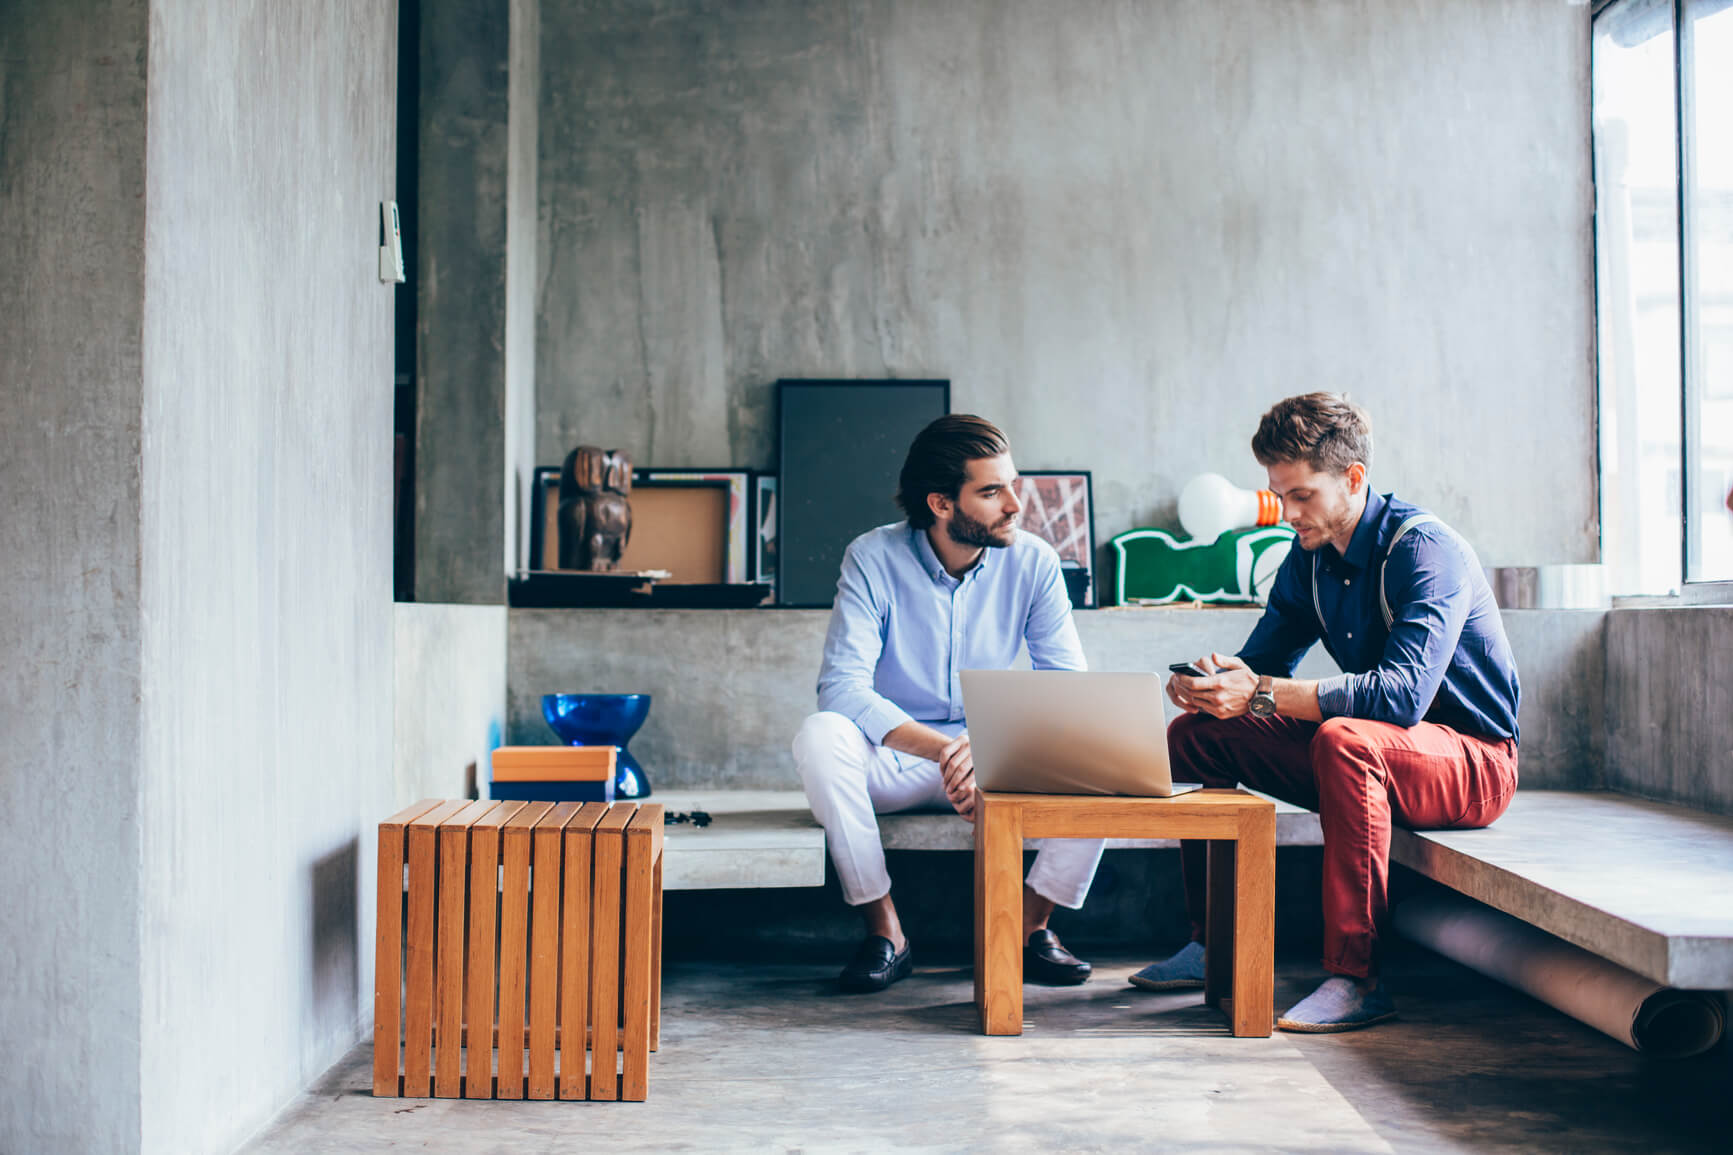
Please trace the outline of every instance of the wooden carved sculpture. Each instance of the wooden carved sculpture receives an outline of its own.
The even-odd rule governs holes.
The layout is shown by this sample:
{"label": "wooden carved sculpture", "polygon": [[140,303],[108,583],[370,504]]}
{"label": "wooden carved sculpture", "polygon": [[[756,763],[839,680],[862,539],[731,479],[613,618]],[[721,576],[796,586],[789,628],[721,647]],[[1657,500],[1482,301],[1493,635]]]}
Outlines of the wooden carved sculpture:
{"label": "wooden carved sculpture", "polygon": [[621,450],[606,451],[592,446],[578,446],[567,456],[561,472],[558,514],[559,532],[558,564],[560,568],[594,572],[614,571],[630,537],[631,513],[628,497],[633,473],[631,459]]}

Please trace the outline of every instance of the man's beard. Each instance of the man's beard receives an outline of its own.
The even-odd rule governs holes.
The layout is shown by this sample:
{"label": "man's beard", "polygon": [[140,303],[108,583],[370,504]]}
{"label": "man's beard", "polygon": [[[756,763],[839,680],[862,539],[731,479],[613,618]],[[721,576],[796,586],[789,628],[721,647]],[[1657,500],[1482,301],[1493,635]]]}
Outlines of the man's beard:
{"label": "man's beard", "polygon": [[1351,537],[1358,523],[1358,517],[1351,510],[1339,518],[1324,522],[1314,522],[1307,528],[1320,535],[1319,540],[1308,547],[1302,540],[1299,544],[1309,552],[1317,550],[1343,537]]}
{"label": "man's beard", "polygon": [[1016,515],[1008,518],[996,528],[971,518],[959,509],[955,509],[947,526],[948,537],[957,545],[973,548],[1004,548],[1010,546],[1015,538]]}

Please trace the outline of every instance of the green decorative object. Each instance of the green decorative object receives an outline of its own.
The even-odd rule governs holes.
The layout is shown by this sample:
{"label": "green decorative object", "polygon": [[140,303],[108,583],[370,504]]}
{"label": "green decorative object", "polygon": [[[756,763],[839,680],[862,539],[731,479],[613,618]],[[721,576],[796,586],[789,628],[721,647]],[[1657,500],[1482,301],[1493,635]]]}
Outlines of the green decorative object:
{"label": "green decorative object", "polygon": [[1116,601],[1118,605],[1159,604],[1187,601],[1227,604],[1261,604],[1268,600],[1269,589],[1296,536],[1287,526],[1266,526],[1226,531],[1212,541],[1180,540],[1162,529],[1137,529],[1117,536],[1110,541],[1116,558]]}

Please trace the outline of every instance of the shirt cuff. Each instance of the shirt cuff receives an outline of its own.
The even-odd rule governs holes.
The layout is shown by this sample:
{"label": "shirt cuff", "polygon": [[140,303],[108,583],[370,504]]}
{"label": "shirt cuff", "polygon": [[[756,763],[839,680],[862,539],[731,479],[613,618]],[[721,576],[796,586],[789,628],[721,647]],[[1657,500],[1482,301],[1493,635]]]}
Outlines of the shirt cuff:
{"label": "shirt cuff", "polygon": [[887,699],[880,698],[865,709],[855,721],[865,735],[875,746],[882,745],[886,735],[898,727],[913,720],[909,714]]}
{"label": "shirt cuff", "polygon": [[1350,715],[1352,704],[1352,676],[1347,674],[1340,674],[1319,681],[1317,688],[1318,702],[1321,714],[1326,718]]}

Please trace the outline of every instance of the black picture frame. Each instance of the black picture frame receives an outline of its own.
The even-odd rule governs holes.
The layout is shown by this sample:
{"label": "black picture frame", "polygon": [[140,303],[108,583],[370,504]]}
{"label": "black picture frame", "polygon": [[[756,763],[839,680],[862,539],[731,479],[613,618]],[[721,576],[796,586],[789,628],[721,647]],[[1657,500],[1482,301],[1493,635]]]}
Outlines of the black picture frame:
{"label": "black picture frame", "polygon": [[530,544],[527,566],[528,572],[540,572],[554,568],[546,565],[543,558],[543,552],[546,546],[544,528],[547,512],[547,505],[550,501],[557,507],[561,467],[537,466],[533,472],[531,502]]}
{"label": "black picture frame", "polygon": [[777,603],[790,608],[831,608],[843,554],[850,541],[873,528],[902,518],[894,502],[901,467],[916,433],[951,410],[949,379],[784,379],[777,382]]}
{"label": "black picture frame", "polygon": [[[1047,542],[1059,552],[1062,564],[1070,563],[1084,571],[1078,577],[1067,571],[1068,588],[1074,609],[1100,607],[1096,531],[1091,470],[1021,470],[1015,489],[1024,506],[1020,527]],[[1083,510],[1079,513],[1070,509],[1072,494],[1078,491],[1082,494]],[[1058,494],[1051,493],[1055,487],[1041,483],[1050,480],[1069,481],[1077,484],[1064,486]]]}

